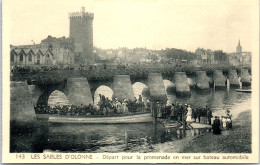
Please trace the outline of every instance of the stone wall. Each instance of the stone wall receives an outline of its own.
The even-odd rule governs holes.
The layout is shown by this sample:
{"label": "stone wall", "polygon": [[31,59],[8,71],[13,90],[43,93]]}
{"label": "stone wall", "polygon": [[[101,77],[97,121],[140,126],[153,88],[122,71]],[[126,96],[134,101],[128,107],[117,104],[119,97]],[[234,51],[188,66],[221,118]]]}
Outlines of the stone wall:
{"label": "stone wall", "polygon": [[113,89],[114,93],[113,98],[118,98],[120,100],[129,99],[133,100],[134,98],[134,94],[131,82],[130,77],[129,75],[115,75],[113,81]]}
{"label": "stone wall", "polygon": [[31,122],[35,120],[36,118],[36,116],[32,99],[32,97],[30,94],[27,82],[26,81],[24,82],[18,81],[20,82],[11,82],[10,87],[10,119],[11,121],[26,122]]}
{"label": "stone wall", "polygon": [[222,70],[214,70],[213,75],[213,79],[215,87],[216,88],[225,88],[226,86],[226,78],[223,74]]}
{"label": "stone wall", "polygon": [[241,81],[243,86],[246,86],[251,84],[251,75],[250,77],[249,73],[247,69],[241,69],[241,80],[239,81]]}
{"label": "stone wall", "polygon": [[174,83],[176,87],[176,94],[179,95],[183,96],[184,95],[190,95],[190,85],[189,87],[188,79],[185,72],[176,72],[174,75]]}
{"label": "stone wall", "polygon": [[93,100],[90,89],[89,85],[88,80],[87,78],[68,78],[67,81],[67,85],[66,89],[68,94],[67,96],[71,104],[79,106],[82,104],[85,105],[93,104]]}
{"label": "stone wall", "polygon": [[229,70],[228,75],[228,76],[230,87],[235,86],[235,87],[239,86],[239,82],[237,72],[236,70]]}
{"label": "stone wall", "polygon": [[172,84],[174,83],[169,80],[163,80],[164,86],[167,93],[168,94],[174,93],[175,92],[176,88],[175,84]]}
{"label": "stone wall", "polygon": [[153,101],[158,101],[165,102],[166,104],[167,98],[166,91],[164,85],[161,73],[149,73],[148,76],[148,86],[150,90],[150,100]]}
{"label": "stone wall", "polygon": [[94,60],[89,58],[90,57],[92,57],[93,53],[93,21],[94,15],[90,15],[92,16],[84,16],[77,17],[71,16],[70,19],[70,35],[69,35],[74,41],[74,50],[75,52],[79,52],[83,54],[83,57],[85,61],[86,62]]}
{"label": "stone wall", "polygon": [[196,80],[196,85],[197,89],[204,90],[204,89],[208,89],[210,88],[209,83],[209,78],[206,74],[206,71],[197,71],[196,74],[197,75]]}

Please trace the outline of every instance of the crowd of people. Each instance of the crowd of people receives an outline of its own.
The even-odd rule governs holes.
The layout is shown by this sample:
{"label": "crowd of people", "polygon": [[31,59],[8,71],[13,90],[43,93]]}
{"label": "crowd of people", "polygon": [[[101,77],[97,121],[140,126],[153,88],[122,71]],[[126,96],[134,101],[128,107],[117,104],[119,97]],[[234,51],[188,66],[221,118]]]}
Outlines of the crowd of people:
{"label": "crowd of people", "polygon": [[42,104],[36,104],[38,105],[34,107],[37,114],[49,114],[66,115],[93,115],[97,113],[94,111],[94,107],[91,104],[87,106],[83,105],[79,106],[73,105],[65,105],[59,106],[61,105],[52,106],[52,107],[48,105]]}
{"label": "crowd of people", "polygon": [[170,105],[166,105],[165,108],[159,109],[158,117],[170,119],[172,120],[183,121],[185,117],[185,119],[188,123],[189,122],[195,121],[201,123],[201,122],[205,124],[207,123],[211,125],[212,111],[210,107],[208,106],[194,108],[192,109],[191,105],[185,104],[179,104],[177,101],[174,105],[174,103]]}
{"label": "crowd of people", "polygon": [[[151,112],[151,104],[149,100],[144,101],[140,94],[138,100],[135,96],[134,100],[126,99],[121,100],[117,98],[114,98],[111,100],[103,95],[99,94],[100,101],[94,106],[90,104],[88,106],[84,105],[77,106],[73,105],[67,105],[59,106],[61,105],[50,106],[42,104],[38,104],[35,108],[36,114],[46,114],[69,115],[83,116],[94,115],[108,115],[125,114],[141,112]],[[169,120],[172,120],[180,122],[184,122],[188,123],[195,122],[212,125],[213,133],[216,134],[221,134],[221,130],[232,129],[232,122],[230,112],[228,109],[226,112],[226,116],[221,116],[221,120],[218,116],[215,116],[215,119],[213,123],[211,123],[212,119],[212,111],[209,106],[193,108],[192,109],[191,105],[185,104],[180,104],[177,102],[170,105],[161,104],[158,101],[154,108],[157,110],[157,117]]]}
{"label": "crowd of people", "polygon": [[[133,100],[127,99],[121,100],[117,98],[114,98],[111,100],[103,95],[99,94],[100,100],[95,106],[91,105],[92,104],[86,105],[81,104],[80,106],[72,105],[59,105],[51,106],[43,104],[38,104],[34,107],[37,114],[47,114],[70,115],[104,115],[123,114],[141,112],[151,112],[151,104],[149,100],[144,101],[141,94],[138,99],[135,96]],[[186,104],[183,105],[176,102],[170,105],[161,104],[158,102],[156,106],[157,112],[157,117],[165,119],[178,121],[182,122],[184,120],[188,122],[192,122],[193,121],[211,125],[212,112],[210,107],[206,106],[204,107],[200,107],[192,109],[190,105]]]}
{"label": "crowd of people", "polygon": [[117,98],[110,100],[103,95],[98,95],[100,96],[100,100],[97,105],[96,107],[97,111],[102,111],[105,115],[113,113],[130,113],[141,112],[150,111],[150,104],[148,103],[145,104],[141,95],[140,94],[138,100],[135,96],[133,100],[129,99],[125,99],[121,100]]}
{"label": "crowd of people", "polygon": [[96,106],[94,106],[90,104],[88,106],[84,105],[81,104],[80,106],[72,105],[62,105],[64,106],[56,105],[51,107],[51,106],[43,104],[38,104],[35,108],[36,113],[41,114],[47,114],[68,115],[75,115],[79,116],[90,115],[108,115],[121,114],[132,113],[150,111],[149,104],[144,104],[144,103],[141,96],[141,94],[138,99],[134,98],[134,100],[129,100],[123,99],[125,100],[120,100],[117,98],[112,99],[114,100],[110,100],[103,95],[100,95],[100,100]]}
{"label": "crowd of people", "polygon": [[219,116],[215,116],[215,118],[213,124],[212,123],[213,134],[221,134],[221,131],[224,130],[231,129],[232,127],[232,118],[231,120],[232,115],[230,115],[230,111],[228,109],[226,112],[226,116],[221,116],[221,120]]}

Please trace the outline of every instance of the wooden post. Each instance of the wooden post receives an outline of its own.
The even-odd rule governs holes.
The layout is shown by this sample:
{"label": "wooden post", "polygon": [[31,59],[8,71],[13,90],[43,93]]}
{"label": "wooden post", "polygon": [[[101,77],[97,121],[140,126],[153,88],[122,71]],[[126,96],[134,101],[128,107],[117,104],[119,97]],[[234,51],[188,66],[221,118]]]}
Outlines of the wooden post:
{"label": "wooden post", "polygon": [[125,133],[125,149],[128,150],[129,149],[128,146],[128,134],[126,130]]}
{"label": "wooden post", "polygon": [[182,116],[183,128],[183,132],[185,135],[186,127],[186,119],[185,110],[186,109],[182,108]]}
{"label": "wooden post", "polygon": [[157,122],[157,106],[155,101],[153,101],[152,104],[153,118],[153,124],[156,124]]}

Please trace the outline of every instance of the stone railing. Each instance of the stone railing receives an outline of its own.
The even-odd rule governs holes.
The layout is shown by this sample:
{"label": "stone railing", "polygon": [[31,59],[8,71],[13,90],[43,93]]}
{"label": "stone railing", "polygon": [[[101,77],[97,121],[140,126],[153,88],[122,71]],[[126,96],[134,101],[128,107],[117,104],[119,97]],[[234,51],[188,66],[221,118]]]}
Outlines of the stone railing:
{"label": "stone railing", "polygon": [[187,75],[196,75],[196,71],[205,71],[209,74],[213,74],[213,70],[221,70],[224,72],[228,72],[228,70],[239,70],[243,68],[250,70],[252,69],[249,67],[242,66],[234,67],[236,66],[220,65],[216,66],[208,66],[198,67],[192,66],[174,67],[170,67],[164,68],[160,67],[148,68],[131,68],[109,69],[100,68],[96,69],[94,68],[91,70],[64,70],[60,69],[48,71],[25,71],[21,72],[17,71],[11,72],[11,81],[19,81],[26,80],[37,82],[49,81],[50,82],[60,82],[70,77],[85,77],[91,80],[113,79],[114,75],[129,75],[132,77],[140,78],[141,77],[147,77],[149,73],[160,73],[164,76],[172,76],[176,72],[186,72]]}

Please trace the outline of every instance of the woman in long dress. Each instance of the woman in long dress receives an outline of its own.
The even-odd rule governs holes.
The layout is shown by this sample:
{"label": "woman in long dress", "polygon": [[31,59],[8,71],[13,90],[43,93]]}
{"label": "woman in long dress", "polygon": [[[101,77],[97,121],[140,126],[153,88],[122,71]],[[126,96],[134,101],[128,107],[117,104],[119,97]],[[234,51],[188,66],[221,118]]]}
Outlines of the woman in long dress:
{"label": "woman in long dress", "polygon": [[227,118],[225,116],[222,120],[222,124],[223,130],[226,130]]}
{"label": "woman in long dress", "polygon": [[187,110],[187,112],[188,110],[187,115],[186,121],[188,122],[192,122],[192,110],[189,104]]}
{"label": "woman in long dress", "polygon": [[127,103],[125,99],[122,104],[123,109],[123,113],[129,113],[128,110]]}

